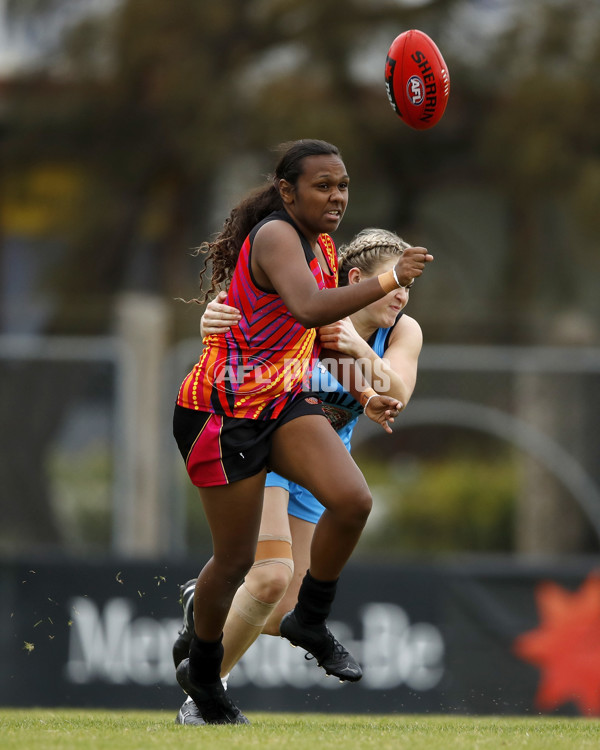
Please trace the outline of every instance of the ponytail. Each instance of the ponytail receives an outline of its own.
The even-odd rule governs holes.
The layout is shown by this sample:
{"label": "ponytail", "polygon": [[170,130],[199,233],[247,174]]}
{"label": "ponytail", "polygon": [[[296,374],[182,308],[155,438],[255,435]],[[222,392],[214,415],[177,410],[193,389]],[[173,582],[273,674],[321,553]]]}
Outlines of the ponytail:
{"label": "ponytail", "polygon": [[211,286],[196,302],[203,303],[231,280],[242,245],[252,228],[272,212],[283,209],[284,205],[279,192],[279,182],[284,179],[294,187],[303,171],[303,161],[307,156],[324,155],[341,155],[337,147],[324,141],[309,139],[305,139],[283,144],[279,147],[280,158],[276,166],[274,175],[266,185],[255,190],[233,208],[221,231],[214,241],[201,243],[195,254],[204,254],[204,265],[200,273],[200,288],[210,261],[212,266]]}

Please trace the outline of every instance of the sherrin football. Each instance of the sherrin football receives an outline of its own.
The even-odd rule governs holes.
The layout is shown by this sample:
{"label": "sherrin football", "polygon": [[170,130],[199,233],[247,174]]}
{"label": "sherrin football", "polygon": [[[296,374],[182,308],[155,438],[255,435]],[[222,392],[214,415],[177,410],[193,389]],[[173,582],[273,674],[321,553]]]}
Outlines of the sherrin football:
{"label": "sherrin football", "polygon": [[391,105],[402,120],[412,128],[422,130],[430,128],[437,124],[444,114],[448,100],[450,88],[450,79],[447,66],[437,46],[427,34],[418,30],[408,30],[399,35],[392,43],[387,55],[385,70],[386,89]]}

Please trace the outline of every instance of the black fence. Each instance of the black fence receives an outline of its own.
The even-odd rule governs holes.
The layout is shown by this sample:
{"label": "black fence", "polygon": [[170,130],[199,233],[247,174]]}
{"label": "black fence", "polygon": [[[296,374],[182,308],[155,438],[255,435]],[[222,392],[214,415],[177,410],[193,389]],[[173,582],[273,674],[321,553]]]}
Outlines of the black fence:
{"label": "black fence", "polygon": [[[244,710],[311,711],[321,712],[527,714],[545,713],[600,715],[600,639],[600,561],[571,559],[544,564],[523,564],[504,560],[431,564],[351,564],[342,576],[331,622],[333,631],[363,663],[364,679],[351,686],[329,677],[284,639],[262,636],[231,674],[229,685],[232,697]],[[170,648],[182,622],[177,587],[195,574],[198,563],[63,560],[51,562],[5,562],[0,565],[1,618],[0,623],[0,705],[10,706],[145,708],[177,709],[184,697],[175,680]]]}

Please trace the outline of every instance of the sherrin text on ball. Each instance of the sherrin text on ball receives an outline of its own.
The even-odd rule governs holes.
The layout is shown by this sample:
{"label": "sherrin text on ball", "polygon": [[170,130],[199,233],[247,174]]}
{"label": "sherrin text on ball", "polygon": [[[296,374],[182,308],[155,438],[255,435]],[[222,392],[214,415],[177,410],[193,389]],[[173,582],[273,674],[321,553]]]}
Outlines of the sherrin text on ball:
{"label": "sherrin text on ball", "polygon": [[387,95],[393,108],[402,120],[411,127],[418,130],[429,129],[438,123],[443,115],[448,101],[450,89],[450,78],[447,66],[437,46],[427,34],[418,30],[408,30],[399,35],[392,43],[386,57],[385,78]]}

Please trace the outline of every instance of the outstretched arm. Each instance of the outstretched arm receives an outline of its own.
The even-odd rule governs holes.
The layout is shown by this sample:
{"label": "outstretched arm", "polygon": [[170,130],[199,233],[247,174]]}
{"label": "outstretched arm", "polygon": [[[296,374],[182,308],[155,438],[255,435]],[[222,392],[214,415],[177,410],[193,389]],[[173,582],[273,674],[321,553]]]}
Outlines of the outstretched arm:
{"label": "outstretched arm", "polygon": [[[280,296],[294,317],[307,328],[317,327],[331,323],[342,318],[383,297],[396,286],[394,280],[389,287],[392,272],[362,281],[358,284],[332,289],[319,289],[305,259],[303,250],[296,230],[285,221],[270,221],[257,232],[252,250],[252,271],[258,283],[265,288],[272,289]],[[421,275],[426,264],[434,260],[423,247],[406,248],[395,267],[396,275],[401,285],[408,285],[412,279]]]}

